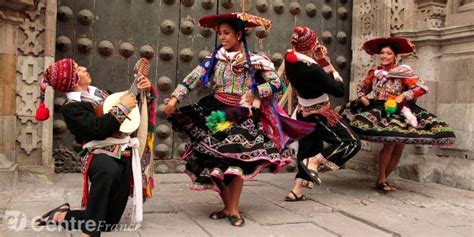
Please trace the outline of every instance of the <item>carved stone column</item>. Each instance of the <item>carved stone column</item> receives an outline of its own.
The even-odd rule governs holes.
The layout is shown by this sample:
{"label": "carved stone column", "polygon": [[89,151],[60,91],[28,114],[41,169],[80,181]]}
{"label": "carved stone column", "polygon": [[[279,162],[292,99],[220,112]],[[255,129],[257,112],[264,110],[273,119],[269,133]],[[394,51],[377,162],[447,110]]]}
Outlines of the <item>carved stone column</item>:
{"label": "carved stone column", "polygon": [[417,29],[430,28],[437,28],[444,27],[445,23],[445,19],[447,14],[446,6],[447,0],[416,0],[417,6]]}
{"label": "carved stone column", "polygon": [[[363,43],[370,39],[390,35],[391,28],[397,28],[401,27],[403,14],[399,14],[401,9],[395,10],[395,17],[392,13],[392,1],[398,4],[398,0],[353,0],[352,46],[353,55],[350,88],[350,100],[355,99],[356,95],[355,90],[356,86],[366,75],[369,69],[377,64],[377,57],[366,54],[362,49]],[[376,159],[378,151],[380,147],[367,142],[362,142],[362,151],[358,154],[356,158],[347,163],[346,167],[371,173],[375,173],[376,169]],[[397,23],[393,24],[394,18]]]}
{"label": "carved stone column", "polygon": [[18,176],[18,168],[16,152],[16,104],[15,97],[17,84],[15,74],[16,70],[17,56],[16,50],[18,35],[17,30],[19,26],[23,21],[20,13],[20,9],[33,6],[33,0],[29,1],[18,1],[6,0],[0,2],[0,96],[0,186],[0,190],[14,187]]}
{"label": "carved stone column", "polygon": [[[53,121],[52,117],[46,121],[40,122],[36,121],[34,117],[38,104],[39,90],[38,85],[42,75],[46,68],[54,62],[55,47],[56,19],[56,0],[36,0],[35,6],[20,12],[24,20],[19,27],[17,45],[18,58],[16,66],[16,71],[17,91],[16,98],[17,108],[16,112],[17,118],[17,157],[20,173],[32,173],[38,175],[42,175],[51,176],[54,172],[54,164],[52,156],[52,140]],[[53,94],[50,88],[46,91],[45,102],[50,109],[53,114]]]}
{"label": "carved stone column", "polygon": [[473,11],[474,9],[474,0],[464,0],[460,2],[460,7],[458,8],[458,12],[462,12]]}
{"label": "carved stone column", "polygon": [[474,23],[474,1],[472,0],[448,0],[448,15],[446,19],[446,26],[461,25],[468,25],[472,24],[473,21]]}
{"label": "carved stone column", "polygon": [[[390,6],[391,0],[355,0],[353,3],[353,21],[352,42],[353,58],[352,65],[351,88],[355,88],[355,84],[364,78],[369,68],[375,65],[375,58],[368,55],[362,50],[363,43],[370,39],[378,37],[385,36],[390,34]],[[355,91],[350,89],[351,97],[353,99],[355,95]]]}

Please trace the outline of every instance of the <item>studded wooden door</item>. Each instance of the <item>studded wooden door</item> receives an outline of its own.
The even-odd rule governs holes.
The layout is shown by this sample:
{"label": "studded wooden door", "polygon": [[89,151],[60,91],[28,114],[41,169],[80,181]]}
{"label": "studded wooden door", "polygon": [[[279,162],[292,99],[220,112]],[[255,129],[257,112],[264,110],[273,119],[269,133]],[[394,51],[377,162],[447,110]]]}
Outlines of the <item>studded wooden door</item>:
{"label": "studded wooden door", "polygon": [[[212,51],[216,43],[216,35],[214,31],[197,27],[197,20],[202,16],[220,13],[242,11],[243,1],[247,12],[271,19],[273,23],[271,31],[266,33],[262,28],[253,29],[248,33],[249,45],[252,50],[266,53],[278,67],[281,63],[289,42],[293,26],[304,25],[314,28],[328,49],[330,57],[348,85],[350,73],[351,52],[350,45],[352,4],[352,0],[258,0],[252,1],[230,0],[154,0],[131,1],[111,0],[104,1],[83,0],[58,0],[58,7],[56,49],[56,59],[72,57],[81,65],[86,66],[96,86],[113,91],[126,90],[133,79],[132,74],[133,65],[140,56],[150,57],[152,62],[149,78],[157,86],[159,95],[157,99],[158,111],[155,146],[156,172],[165,173],[182,172],[185,166],[177,159],[184,151],[187,140],[182,134],[174,133],[162,113],[163,99],[168,97],[176,85],[206,56]],[[65,99],[64,95],[57,94],[55,100],[54,141],[54,153],[56,165],[56,172],[79,172],[79,158],[73,151],[75,144],[65,125],[59,110]],[[184,103],[192,102],[209,92],[203,89],[192,93]],[[340,104],[348,99],[344,98],[335,101]]]}

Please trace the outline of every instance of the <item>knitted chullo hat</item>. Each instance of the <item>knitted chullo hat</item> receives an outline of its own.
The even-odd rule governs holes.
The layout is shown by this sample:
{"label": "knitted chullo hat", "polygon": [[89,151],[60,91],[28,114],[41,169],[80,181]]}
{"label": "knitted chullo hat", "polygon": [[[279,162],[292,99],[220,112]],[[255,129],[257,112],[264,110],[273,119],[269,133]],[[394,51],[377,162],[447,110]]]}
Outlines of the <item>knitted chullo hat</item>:
{"label": "knitted chullo hat", "polygon": [[294,30],[291,38],[292,48],[287,54],[285,58],[287,62],[293,63],[297,62],[298,59],[295,53],[296,52],[304,53],[310,50],[314,50],[315,54],[315,60],[323,69],[327,70],[331,70],[332,68],[328,58],[326,56],[327,50],[319,41],[316,33],[311,29],[307,27],[301,26],[295,26]]}
{"label": "knitted chullo hat", "polygon": [[54,90],[65,93],[72,91],[73,87],[79,83],[79,77],[74,66],[74,59],[67,58],[58,61],[52,65],[47,68],[40,83],[40,103],[39,107],[36,112],[35,116],[36,120],[41,121],[47,120],[49,117],[49,109],[45,106],[44,101],[45,92],[47,87],[51,86]]}
{"label": "knitted chullo hat", "polygon": [[305,52],[313,49],[317,47],[319,44],[318,38],[315,32],[311,29],[307,27],[301,26],[295,26],[293,32],[291,39],[292,48],[286,56],[286,60],[293,63],[297,61],[297,56],[296,58],[295,52]]}
{"label": "knitted chullo hat", "polygon": [[293,31],[293,33],[291,37],[291,42],[294,48],[297,52],[303,52],[311,50],[316,47],[319,42],[316,33],[311,29],[307,27],[301,26],[296,26]]}

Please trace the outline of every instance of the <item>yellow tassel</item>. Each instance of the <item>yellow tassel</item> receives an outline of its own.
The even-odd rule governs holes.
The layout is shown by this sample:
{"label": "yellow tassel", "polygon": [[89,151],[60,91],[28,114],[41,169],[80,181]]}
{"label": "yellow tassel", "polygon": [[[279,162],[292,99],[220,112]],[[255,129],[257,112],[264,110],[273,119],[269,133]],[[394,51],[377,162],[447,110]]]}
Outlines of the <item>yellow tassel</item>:
{"label": "yellow tassel", "polygon": [[217,126],[217,131],[223,131],[232,126],[232,122],[226,121],[224,122],[218,123]]}
{"label": "yellow tassel", "polygon": [[149,198],[153,196],[152,193],[150,185],[148,184],[145,188],[144,193],[144,197]]}
{"label": "yellow tassel", "polygon": [[389,96],[386,101],[385,104],[385,110],[388,115],[390,115],[396,112],[397,108],[397,103],[394,96]]}
{"label": "yellow tassel", "polygon": [[151,150],[153,149],[154,139],[154,134],[152,133],[150,133],[147,140],[148,141],[148,145],[147,143],[149,149]]}

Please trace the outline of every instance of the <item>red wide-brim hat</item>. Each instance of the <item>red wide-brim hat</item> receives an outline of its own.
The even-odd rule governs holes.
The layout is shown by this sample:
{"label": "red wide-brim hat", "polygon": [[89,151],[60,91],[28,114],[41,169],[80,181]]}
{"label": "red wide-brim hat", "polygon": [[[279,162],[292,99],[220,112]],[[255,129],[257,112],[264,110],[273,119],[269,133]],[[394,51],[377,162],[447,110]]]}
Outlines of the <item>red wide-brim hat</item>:
{"label": "red wide-brim hat", "polygon": [[199,20],[199,24],[201,27],[210,28],[216,29],[220,22],[224,21],[233,20],[239,20],[244,23],[246,28],[251,28],[255,27],[262,26],[268,31],[271,27],[272,22],[268,19],[246,13],[223,13],[225,14],[212,15],[203,17]]}
{"label": "red wide-brim hat", "polygon": [[385,43],[395,44],[398,45],[399,49],[399,54],[405,54],[415,52],[415,45],[409,40],[405,38],[395,37],[382,37],[380,38],[376,38],[368,41],[364,43],[363,48],[369,55],[380,54],[380,52]]}

